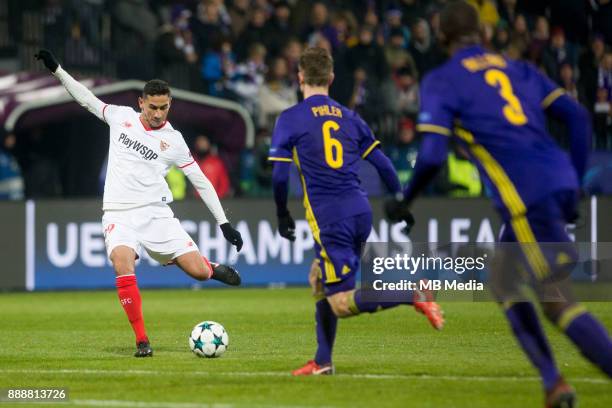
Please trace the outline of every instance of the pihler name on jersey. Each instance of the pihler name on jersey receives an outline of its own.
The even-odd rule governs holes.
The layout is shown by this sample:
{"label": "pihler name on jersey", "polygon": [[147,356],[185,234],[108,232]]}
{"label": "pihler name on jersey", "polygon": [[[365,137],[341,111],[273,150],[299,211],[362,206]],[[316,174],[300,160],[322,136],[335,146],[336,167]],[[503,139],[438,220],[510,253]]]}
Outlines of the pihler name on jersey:
{"label": "pihler name on jersey", "polygon": [[158,154],[145,145],[135,140],[130,139],[125,133],[121,133],[118,141],[121,142],[129,148],[132,148],[140,154],[144,159],[149,160],[154,160],[158,158]]}

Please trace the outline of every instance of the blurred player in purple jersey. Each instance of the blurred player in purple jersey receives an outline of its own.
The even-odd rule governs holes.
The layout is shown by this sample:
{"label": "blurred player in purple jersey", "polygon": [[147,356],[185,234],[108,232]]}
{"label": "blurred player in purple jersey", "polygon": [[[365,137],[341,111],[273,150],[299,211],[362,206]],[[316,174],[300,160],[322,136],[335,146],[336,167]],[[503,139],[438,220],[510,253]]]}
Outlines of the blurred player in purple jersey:
{"label": "blurred player in purple jersey", "polygon": [[[429,73],[422,82],[421,95],[422,105],[417,128],[423,137],[413,177],[404,191],[403,200],[386,202],[386,214],[393,221],[409,216],[409,204],[436,173],[446,159],[448,142],[451,136],[467,147],[483,178],[490,188],[494,203],[504,223],[500,242],[518,242],[521,250],[520,267],[527,270],[536,292],[576,260],[576,250],[567,250],[570,240],[564,226],[575,219],[579,185],[585,170],[591,132],[587,111],[528,63],[509,60],[500,55],[488,52],[480,46],[478,12],[464,0],[448,3],[441,15],[441,30],[452,57],[447,63]],[[504,294],[497,294],[517,340],[541,375],[546,395],[546,407],[574,407],[576,393],[564,380],[557,368],[551,351],[532,302],[514,300]],[[540,297],[543,311],[547,318],[559,327],[590,361],[612,377],[612,343],[604,327],[569,295],[562,300],[546,301]],[[570,135],[570,156],[561,150],[546,131],[546,113],[566,122]],[[558,243],[552,248],[538,243]],[[518,275],[518,267],[510,273]]]}
{"label": "blurred player in purple jersey", "polygon": [[304,97],[302,102],[282,112],[276,124],[268,159],[274,162],[273,183],[280,235],[293,241],[295,224],[287,208],[288,180],[291,163],[295,163],[301,175],[306,216],[314,237],[317,260],[312,266],[311,277],[319,275],[320,279],[310,279],[313,287],[321,283],[323,288],[318,293],[315,316],[318,347],[315,358],[292,374],[299,375],[333,374],[332,353],[338,318],[350,317],[365,312],[372,313],[403,304],[412,304],[416,310],[426,315],[432,325],[440,330],[444,323],[441,310],[428,293],[416,292],[404,301],[390,302],[376,302],[363,300],[361,289],[355,289],[355,276],[358,269],[362,244],[367,240],[372,228],[372,213],[366,194],[361,187],[358,172],[361,160],[365,159],[375,167],[388,188],[394,194],[400,192],[401,186],[390,161],[378,147],[379,143],[367,125],[357,114],[328,97],[328,90],[333,80],[333,60],[326,50],[319,48],[307,48],[300,57],[298,76]]}

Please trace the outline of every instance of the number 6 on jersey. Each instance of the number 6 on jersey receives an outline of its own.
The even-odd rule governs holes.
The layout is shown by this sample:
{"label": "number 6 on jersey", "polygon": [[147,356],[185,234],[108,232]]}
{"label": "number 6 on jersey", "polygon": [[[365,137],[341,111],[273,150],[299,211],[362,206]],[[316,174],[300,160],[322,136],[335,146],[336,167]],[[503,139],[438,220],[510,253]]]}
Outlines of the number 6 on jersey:
{"label": "number 6 on jersey", "polygon": [[331,131],[338,131],[340,128],[339,124],[332,120],[328,120],[323,123],[322,129],[325,158],[326,162],[332,169],[337,169],[343,166],[343,148],[341,143],[339,140],[332,137]]}

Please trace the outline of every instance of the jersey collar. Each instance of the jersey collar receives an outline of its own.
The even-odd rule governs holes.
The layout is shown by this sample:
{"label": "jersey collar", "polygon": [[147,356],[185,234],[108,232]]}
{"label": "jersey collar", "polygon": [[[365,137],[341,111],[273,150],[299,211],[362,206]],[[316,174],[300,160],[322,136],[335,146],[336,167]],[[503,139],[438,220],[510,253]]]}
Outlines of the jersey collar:
{"label": "jersey collar", "polygon": [[145,130],[149,131],[158,130],[162,128],[166,125],[167,121],[164,121],[160,126],[156,127],[152,127],[148,125],[145,121],[144,122],[142,118],[139,114],[139,120]]}

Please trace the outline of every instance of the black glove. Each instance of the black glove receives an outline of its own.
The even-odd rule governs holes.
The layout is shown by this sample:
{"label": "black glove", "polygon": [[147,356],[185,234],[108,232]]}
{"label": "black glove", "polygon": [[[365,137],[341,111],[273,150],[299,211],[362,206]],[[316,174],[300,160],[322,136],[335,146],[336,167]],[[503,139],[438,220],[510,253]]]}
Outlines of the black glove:
{"label": "black glove", "polygon": [[388,219],[393,222],[398,222],[403,221],[406,223],[406,227],[403,229],[406,234],[409,234],[411,230],[415,223],[415,220],[409,208],[409,204],[402,199],[394,198],[385,201],[384,208],[385,214]]}
{"label": "black glove", "polygon": [[279,232],[282,237],[291,241],[295,241],[295,222],[291,216],[289,212],[284,215],[278,215],[278,228]]}
{"label": "black glove", "polygon": [[44,49],[42,49],[34,56],[38,60],[42,60],[45,66],[53,73],[58,69],[59,63],[57,59],[52,52]]}
{"label": "black glove", "polygon": [[236,247],[237,251],[240,251],[243,245],[243,241],[240,232],[233,228],[231,224],[228,221],[227,223],[221,224],[220,227],[225,238],[229,242]]}

